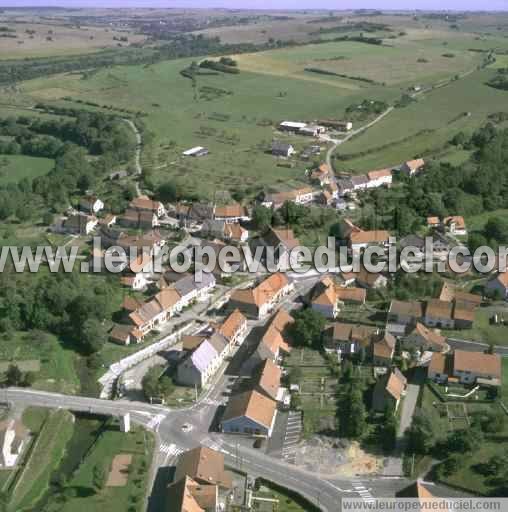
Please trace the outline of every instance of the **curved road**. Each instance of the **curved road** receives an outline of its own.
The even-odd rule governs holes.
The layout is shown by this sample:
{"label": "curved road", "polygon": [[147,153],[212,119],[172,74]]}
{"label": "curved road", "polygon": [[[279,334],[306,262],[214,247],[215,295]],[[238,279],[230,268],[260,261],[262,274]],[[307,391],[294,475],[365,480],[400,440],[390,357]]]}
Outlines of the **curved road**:
{"label": "curved road", "polygon": [[[130,412],[132,421],[155,432],[160,444],[171,444],[182,451],[202,444],[223,452],[228,466],[237,468],[254,476],[260,476],[300,494],[325,512],[335,512],[340,510],[340,501],[343,496],[359,497],[351,479],[336,479],[308,472],[258,451],[233,442],[231,437],[209,432],[210,418],[214,417],[218,407],[215,403],[218,397],[213,391],[203,400],[185,409],[170,409],[166,407],[122,400],[115,401],[76,396],[70,396],[21,388],[8,388],[0,390],[0,401],[25,407],[32,406],[55,408],[62,408],[73,411],[120,416]],[[364,485],[374,490],[378,496],[393,496],[397,490],[405,486],[408,482],[402,479],[387,479],[377,478]],[[160,452],[155,453],[157,467],[166,466],[177,457]],[[183,432],[182,424],[191,424],[194,428],[189,432]]]}

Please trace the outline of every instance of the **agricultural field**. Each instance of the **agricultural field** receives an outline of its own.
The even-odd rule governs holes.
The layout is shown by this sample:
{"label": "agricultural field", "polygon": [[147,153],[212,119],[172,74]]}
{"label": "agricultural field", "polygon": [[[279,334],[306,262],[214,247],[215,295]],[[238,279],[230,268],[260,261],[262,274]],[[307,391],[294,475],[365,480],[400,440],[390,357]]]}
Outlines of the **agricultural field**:
{"label": "agricultural field", "polygon": [[30,180],[36,177],[47,174],[54,167],[54,162],[52,159],[19,155],[2,155],[0,158],[0,184],[16,183],[26,178]]}
{"label": "agricultural field", "polygon": [[31,23],[20,23],[5,17],[0,17],[0,26],[12,36],[0,38],[0,59],[14,59],[55,56],[64,56],[97,52],[106,48],[112,48],[129,45],[131,43],[139,43],[145,41],[145,36],[114,30],[104,27],[83,26],[66,24],[37,22]]}

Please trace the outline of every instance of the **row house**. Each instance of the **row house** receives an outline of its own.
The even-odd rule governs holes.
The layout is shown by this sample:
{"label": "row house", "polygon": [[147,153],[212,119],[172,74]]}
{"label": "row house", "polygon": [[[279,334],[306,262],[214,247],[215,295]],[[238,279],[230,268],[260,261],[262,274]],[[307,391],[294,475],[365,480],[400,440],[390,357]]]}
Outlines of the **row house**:
{"label": "row house", "polygon": [[218,332],[227,339],[231,346],[238,346],[242,344],[248,332],[248,327],[247,318],[237,309],[230,313],[221,325],[218,328]]}
{"label": "row house", "polygon": [[394,368],[378,379],[374,387],[372,402],[373,408],[376,412],[384,412],[388,409],[393,412],[397,412],[401,399],[405,394],[407,387],[407,378],[402,374],[398,368]]}
{"label": "row house", "polygon": [[216,220],[221,220],[227,223],[233,223],[246,222],[250,220],[250,217],[248,213],[246,208],[238,203],[228,205],[220,206],[214,206],[213,217]]}
{"label": "row house", "polygon": [[302,187],[283,192],[266,192],[262,194],[261,203],[265,207],[277,209],[279,208],[287,201],[302,205],[306,205],[310,203],[314,200],[316,193],[311,187]]}
{"label": "row house", "polygon": [[124,226],[129,228],[142,229],[152,229],[159,226],[159,222],[158,217],[154,212],[134,209],[130,208],[125,211],[123,215],[119,216],[117,220],[119,225]]}
{"label": "row house", "polygon": [[442,383],[453,382],[458,382],[462,384],[476,384],[497,387],[501,385],[502,379],[502,372],[501,357],[496,354],[488,354],[481,352],[475,352],[459,350],[455,350],[452,354],[434,353],[428,368],[428,378],[434,381]]}
{"label": "row house", "polygon": [[223,363],[226,357],[230,354],[231,346],[226,338],[216,331],[215,333],[204,339],[195,350],[189,352],[183,360],[178,365],[176,378],[178,383],[182,385],[200,388],[206,387]]}
{"label": "row house", "polygon": [[233,292],[228,303],[228,309],[238,309],[248,317],[259,319],[265,316],[272,311],[278,302],[294,290],[294,285],[288,278],[286,274],[278,272],[270,275],[262,280],[255,286],[247,289],[238,289]]}
{"label": "row house", "polygon": [[258,364],[267,359],[275,363],[279,361],[285,354],[289,354],[291,350],[288,330],[294,319],[289,313],[280,308],[272,317],[265,327],[263,335],[254,354],[251,356],[251,360],[254,364]]}

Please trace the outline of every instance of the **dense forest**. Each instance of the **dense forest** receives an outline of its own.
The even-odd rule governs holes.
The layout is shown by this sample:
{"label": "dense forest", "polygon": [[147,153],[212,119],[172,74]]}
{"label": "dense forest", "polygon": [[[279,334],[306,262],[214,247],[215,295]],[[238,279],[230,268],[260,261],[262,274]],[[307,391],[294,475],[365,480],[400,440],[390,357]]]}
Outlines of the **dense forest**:
{"label": "dense forest", "polygon": [[69,205],[69,196],[77,191],[82,193],[88,189],[93,188],[94,184],[119,163],[128,162],[134,154],[136,143],[133,132],[122,119],[101,113],[80,112],[75,118],[58,118],[51,120],[23,116],[0,119],[0,134],[4,139],[0,144],[0,153],[50,157],[55,160],[54,168],[45,176],[36,177],[33,181],[23,180],[16,184],[11,184],[0,187],[0,219],[5,219],[12,215],[26,215],[21,212],[22,208],[34,201],[53,211],[60,211]]}

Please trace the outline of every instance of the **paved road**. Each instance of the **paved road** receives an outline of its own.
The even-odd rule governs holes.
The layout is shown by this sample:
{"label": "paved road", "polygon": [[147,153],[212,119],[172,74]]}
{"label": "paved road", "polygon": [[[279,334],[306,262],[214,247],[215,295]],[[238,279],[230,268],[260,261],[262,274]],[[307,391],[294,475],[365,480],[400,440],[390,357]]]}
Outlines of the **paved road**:
{"label": "paved road", "polygon": [[[483,351],[489,347],[489,343],[468,340],[464,339],[456,338],[448,338],[447,343],[454,349],[469,351]],[[508,357],[508,347],[498,346],[494,346],[495,352],[503,357]]]}
{"label": "paved road", "polygon": [[[141,157],[142,138],[140,132],[132,120],[125,118],[123,119],[131,128],[134,132],[136,139],[136,144],[137,142],[135,153],[135,158],[134,163],[137,175],[141,177],[142,174]],[[135,184],[136,190],[138,196],[142,195],[139,186],[139,184],[136,180]]]}

